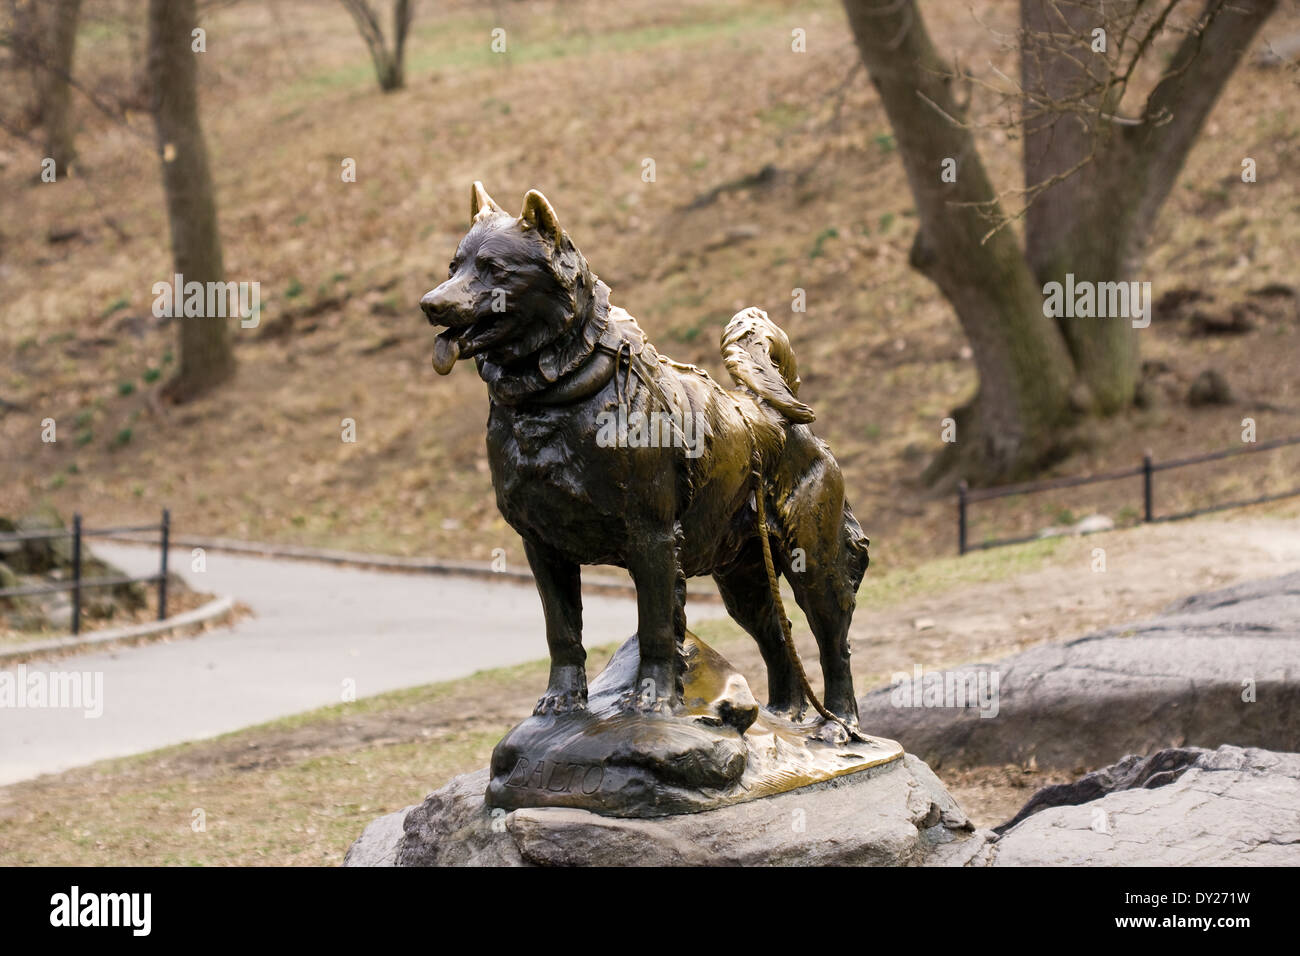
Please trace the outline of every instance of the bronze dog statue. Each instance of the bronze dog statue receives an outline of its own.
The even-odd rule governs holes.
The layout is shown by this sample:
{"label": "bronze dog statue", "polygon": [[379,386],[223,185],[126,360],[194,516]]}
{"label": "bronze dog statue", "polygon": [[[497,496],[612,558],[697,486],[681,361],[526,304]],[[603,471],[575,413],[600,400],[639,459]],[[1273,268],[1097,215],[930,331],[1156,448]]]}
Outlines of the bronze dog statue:
{"label": "bronze dog statue", "polygon": [[[830,740],[856,734],[857,711],[850,668],[849,626],[868,557],[867,540],[844,498],[842,474],[828,447],[807,427],[815,415],[797,396],[799,378],[786,334],[758,308],[737,313],[722,333],[722,354],[737,388],[726,391],[699,368],[674,362],[656,352],[632,317],[616,306],[539,191],[529,191],[517,219],[499,207],[476,181],[472,187],[471,225],[451,261],[448,279],[420,299],[429,323],[446,328],[436,336],[433,365],[446,375],[459,358],[473,357],[489,391],[488,457],[499,510],[521,537],[543,604],[551,663],[548,689],[533,713],[561,713],[586,707],[587,691],[581,617],[580,566],[590,563],[627,568],[638,594],[639,692],[628,704],[646,712],[671,713],[681,700],[678,648],[685,632],[686,578],[711,573],[731,616],[757,641],[768,672],[768,709],[798,721],[810,699],[824,720],[817,733]],[[813,695],[791,639],[775,576],[779,571],[788,581],[817,641],[825,684],[824,706]]]}

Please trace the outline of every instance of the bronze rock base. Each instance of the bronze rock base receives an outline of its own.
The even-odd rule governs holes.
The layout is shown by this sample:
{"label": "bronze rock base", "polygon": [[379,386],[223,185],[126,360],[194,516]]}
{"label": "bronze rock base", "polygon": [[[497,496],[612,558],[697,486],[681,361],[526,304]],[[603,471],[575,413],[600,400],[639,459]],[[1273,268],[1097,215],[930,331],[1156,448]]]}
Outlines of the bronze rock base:
{"label": "bronze rock base", "polygon": [[758,706],[744,677],[725,659],[688,631],[684,643],[683,706],[673,715],[639,713],[626,704],[635,691],[639,652],[635,635],[625,643],[591,685],[587,710],[560,714],[534,715],[512,729],[493,751],[486,801],[491,808],[569,807],[620,817],[654,817],[708,810],[791,790],[897,760],[904,754],[899,743],[879,738],[833,744],[814,738],[819,723],[789,721]]}

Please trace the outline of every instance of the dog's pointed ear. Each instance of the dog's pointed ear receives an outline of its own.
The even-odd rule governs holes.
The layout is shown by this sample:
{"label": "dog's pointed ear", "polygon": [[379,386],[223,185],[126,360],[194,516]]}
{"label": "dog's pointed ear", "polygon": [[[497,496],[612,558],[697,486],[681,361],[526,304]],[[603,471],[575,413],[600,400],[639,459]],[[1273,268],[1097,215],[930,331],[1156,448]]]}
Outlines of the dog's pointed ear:
{"label": "dog's pointed ear", "polygon": [[523,208],[519,218],[526,227],[537,229],[542,236],[548,239],[555,245],[559,245],[562,233],[556,214],[547,199],[538,190],[530,190],[525,196]]}
{"label": "dog's pointed ear", "polygon": [[487,193],[480,181],[475,181],[472,186],[471,193],[471,222],[475,221],[482,215],[489,213],[505,212]]}

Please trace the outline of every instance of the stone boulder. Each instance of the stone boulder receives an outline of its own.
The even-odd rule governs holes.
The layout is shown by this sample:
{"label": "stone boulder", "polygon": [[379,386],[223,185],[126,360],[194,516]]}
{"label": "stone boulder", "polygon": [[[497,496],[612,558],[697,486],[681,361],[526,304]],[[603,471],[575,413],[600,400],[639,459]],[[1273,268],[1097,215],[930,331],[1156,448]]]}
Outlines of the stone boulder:
{"label": "stone boulder", "polygon": [[[1127,754],[1148,754],[1168,747],[1236,745],[1290,752],[1300,750],[1300,572],[1276,578],[1250,582],[1181,600],[1155,619],[1035,648],[994,663],[980,663],[919,676],[867,694],[858,701],[863,729],[898,740],[936,769],[1035,762],[1041,769],[1107,765]],[[981,688],[992,693],[982,702],[973,691]]]}
{"label": "stone boulder", "polygon": [[997,829],[1002,833],[983,859],[995,866],[1221,866],[1300,865],[1300,755],[1224,745],[1214,750],[1186,748],[1164,750],[1144,759],[1134,756],[1068,784],[1045,788],[1035,795],[1012,821]]}
{"label": "stone boulder", "polygon": [[621,866],[743,865],[966,865],[981,858],[992,834],[974,829],[968,818],[925,764],[908,754],[903,759],[769,797],[702,812],[652,819],[617,818],[561,806],[491,811],[484,802],[488,770],[458,777],[419,804],[373,821],[346,854],[345,866],[572,865]]}
{"label": "stone boulder", "polygon": [[1163,750],[1146,757],[1132,756],[1069,784],[1044,788],[1010,821],[994,831],[975,829],[929,768],[910,754],[898,761],[802,789],[705,812],[654,819],[613,818],[564,807],[490,811],[484,802],[488,771],[458,777],[421,803],[373,821],[348,851],[344,866],[711,865],[1113,866],[1300,865],[1300,755],[1226,745],[1214,750],[1183,748]]}

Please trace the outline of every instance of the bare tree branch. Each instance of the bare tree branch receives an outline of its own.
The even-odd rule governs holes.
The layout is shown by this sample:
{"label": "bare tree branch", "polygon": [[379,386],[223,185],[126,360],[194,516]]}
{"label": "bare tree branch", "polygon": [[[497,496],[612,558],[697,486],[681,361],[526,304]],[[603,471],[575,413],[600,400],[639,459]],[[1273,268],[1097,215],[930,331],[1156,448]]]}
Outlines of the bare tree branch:
{"label": "bare tree branch", "polygon": [[1144,186],[1135,215],[1137,223],[1151,223],[1168,195],[1209,112],[1261,26],[1277,7],[1277,0],[1208,0],[1199,28],[1184,38],[1167,70],[1151,92],[1143,114],[1147,124],[1123,131],[1128,142],[1139,154],[1145,167]]}

